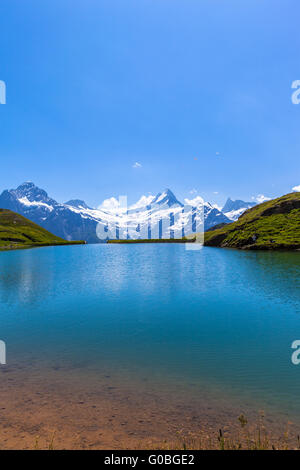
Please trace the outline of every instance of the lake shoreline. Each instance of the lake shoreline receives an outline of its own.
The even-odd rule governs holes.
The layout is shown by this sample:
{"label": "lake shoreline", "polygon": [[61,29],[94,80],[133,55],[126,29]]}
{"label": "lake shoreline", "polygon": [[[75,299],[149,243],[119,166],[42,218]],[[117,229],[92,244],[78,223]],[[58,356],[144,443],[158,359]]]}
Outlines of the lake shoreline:
{"label": "lake shoreline", "polygon": [[[225,399],[220,401],[215,397],[209,397],[206,392],[189,396],[180,388],[171,395],[165,387],[143,384],[131,379],[126,382],[112,372],[105,371],[97,376],[86,371],[56,366],[47,366],[46,370],[41,368],[42,364],[33,364],[27,367],[21,364],[15,364],[0,369],[0,391],[2,406],[1,414],[0,439],[2,449],[47,449],[51,445],[56,449],[148,449],[177,448],[181,441],[187,441],[192,438],[200,440],[207,446],[218,447],[218,434],[220,428],[226,438],[239,439],[241,433],[240,416],[245,417],[248,423],[246,429],[254,435],[258,425],[262,420],[262,412],[258,409]],[[262,421],[274,443],[279,442],[286,430],[288,418],[267,412]],[[290,426],[290,441],[294,443],[300,426]]]}
{"label": "lake shoreline", "polygon": [[[203,247],[204,246],[210,248],[218,248],[243,251],[264,251],[268,252],[272,251],[281,252],[291,252],[300,251],[300,247],[296,246],[292,246],[291,248],[285,247],[274,246],[274,247],[270,246],[266,247],[267,246],[256,246],[252,245],[250,246],[236,247],[226,246],[208,245],[204,243]],[[195,239],[156,239],[152,240],[150,239],[141,239],[139,240],[107,240],[106,244],[176,244],[195,243]]]}
{"label": "lake shoreline", "polygon": [[87,243],[84,241],[73,241],[69,242],[67,241],[65,242],[60,242],[51,244],[47,243],[43,244],[23,245],[14,246],[8,245],[10,246],[0,246],[0,252],[3,251],[3,252],[10,251],[23,250],[37,248],[63,246],[86,245],[85,244]]}

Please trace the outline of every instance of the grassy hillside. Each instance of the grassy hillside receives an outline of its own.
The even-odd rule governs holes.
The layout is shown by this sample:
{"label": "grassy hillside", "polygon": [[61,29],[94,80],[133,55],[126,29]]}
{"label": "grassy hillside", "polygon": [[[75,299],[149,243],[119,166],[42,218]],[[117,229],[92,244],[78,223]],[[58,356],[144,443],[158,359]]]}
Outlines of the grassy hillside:
{"label": "grassy hillside", "polygon": [[227,225],[219,229],[211,231],[205,233],[205,245],[210,246],[229,247],[247,249],[300,249],[300,192],[288,194],[273,200],[265,202],[252,208],[247,210],[236,222]]}
{"label": "grassy hillside", "polygon": [[12,249],[42,246],[81,244],[85,242],[68,242],[56,236],[20,215],[8,210],[0,209],[0,250],[7,249]]}

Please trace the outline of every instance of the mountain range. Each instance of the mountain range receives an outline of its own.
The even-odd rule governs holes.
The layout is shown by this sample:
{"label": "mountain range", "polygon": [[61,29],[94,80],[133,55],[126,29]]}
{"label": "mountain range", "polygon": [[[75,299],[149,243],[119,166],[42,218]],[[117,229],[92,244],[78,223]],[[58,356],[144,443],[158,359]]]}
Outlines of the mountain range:
{"label": "mountain range", "polygon": [[[123,231],[122,236],[129,239],[144,231],[144,238],[152,237],[149,231],[149,217],[152,221],[152,230],[156,232],[156,238],[163,238],[161,220],[166,216],[170,218],[173,231],[179,230],[174,219],[178,220],[187,204],[187,199],[183,205],[169,188],[155,196],[142,196],[137,203],[127,208],[117,205],[113,208],[103,205],[96,209],[89,206],[81,199],[73,199],[64,203],[60,203],[48,196],[47,192],[39,188],[32,182],[22,183],[17,189],[4,190],[0,197],[0,208],[13,211],[23,216],[59,237],[68,240],[84,240],[88,243],[98,243],[111,237],[107,226],[113,222],[117,227],[118,233]],[[204,212],[204,229],[208,230],[216,225],[232,223],[246,210],[256,204],[242,201],[233,201],[229,198],[221,211],[208,202],[204,202],[203,208]],[[195,199],[188,201],[189,207],[186,217],[191,223],[195,223],[194,208],[204,201],[197,196]]]}

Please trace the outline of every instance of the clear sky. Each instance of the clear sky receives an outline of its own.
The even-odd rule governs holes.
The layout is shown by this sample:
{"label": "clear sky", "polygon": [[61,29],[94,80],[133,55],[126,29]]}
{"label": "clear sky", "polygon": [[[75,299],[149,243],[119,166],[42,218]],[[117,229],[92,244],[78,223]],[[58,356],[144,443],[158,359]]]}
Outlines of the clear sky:
{"label": "clear sky", "polygon": [[196,191],[207,200],[220,204],[229,196],[248,200],[261,194],[271,197],[290,192],[292,187],[300,184],[300,105],[291,104],[292,82],[300,78],[300,5],[298,0],[0,0],[0,77],[7,85],[7,105],[0,105],[0,155],[1,161],[0,190],[15,187],[27,179],[47,190],[51,196],[62,202],[71,198],[80,198],[92,205],[98,205],[105,198],[127,193],[130,203],[147,192],[156,193],[169,186],[179,198],[188,197]]}

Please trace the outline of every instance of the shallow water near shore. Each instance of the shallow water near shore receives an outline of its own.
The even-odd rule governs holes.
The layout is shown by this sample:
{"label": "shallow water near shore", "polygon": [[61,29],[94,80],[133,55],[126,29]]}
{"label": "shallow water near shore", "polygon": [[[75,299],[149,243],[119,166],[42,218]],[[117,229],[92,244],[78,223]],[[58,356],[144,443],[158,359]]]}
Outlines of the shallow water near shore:
{"label": "shallow water near shore", "polygon": [[[292,342],[300,337],[299,252],[250,252],[210,248],[194,251],[185,250],[185,245],[87,245],[68,247],[51,247],[22,251],[0,253],[0,300],[1,322],[0,337],[7,345],[7,366],[0,366],[2,415],[7,427],[14,418],[14,405],[5,402],[13,398],[16,408],[18,427],[25,413],[33,413],[35,404],[41,409],[45,395],[49,398],[44,402],[52,428],[61,426],[61,415],[55,414],[65,401],[67,407],[72,401],[93,407],[106,402],[106,426],[110,427],[110,414],[118,415],[118,408],[123,410],[121,420],[130,412],[139,425],[140,432],[151,437],[155,409],[155,420],[166,419],[168,411],[174,430],[185,417],[198,424],[219,423],[227,417],[232,419],[244,411],[250,414],[262,409],[276,420],[292,421],[300,425],[300,366],[291,364]],[[70,407],[67,420],[81,419],[80,429],[98,426],[95,411],[90,416]],[[123,436],[133,433],[120,421],[115,423],[114,440],[124,425]],[[58,406],[50,407],[51,396]],[[42,413],[37,423],[43,425]],[[139,418],[145,411],[147,418]]]}

